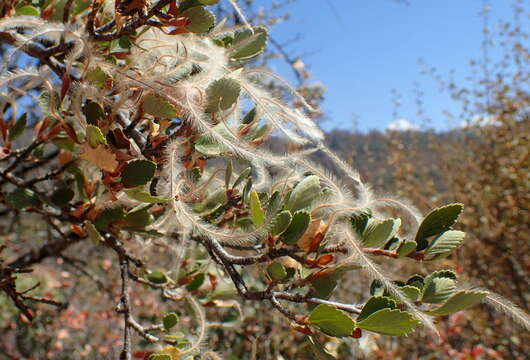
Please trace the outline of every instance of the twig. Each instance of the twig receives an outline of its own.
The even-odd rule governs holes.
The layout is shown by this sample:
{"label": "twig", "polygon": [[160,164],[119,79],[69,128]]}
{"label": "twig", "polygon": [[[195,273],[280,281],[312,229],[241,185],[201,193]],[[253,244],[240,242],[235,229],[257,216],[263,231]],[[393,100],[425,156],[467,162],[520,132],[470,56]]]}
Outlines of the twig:
{"label": "twig", "polygon": [[121,30],[108,34],[103,34],[101,33],[109,30],[116,25],[115,20],[112,21],[100,28],[94,30],[94,22],[96,14],[100,7],[94,5],[89,17],[87,24],[87,30],[92,40],[105,41],[110,41],[119,38],[123,36],[132,34],[138,28],[144,25],[160,10],[165,6],[169,4],[172,0],[160,0],[157,4],[150,9],[147,13],[141,15],[121,28]]}
{"label": "twig", "polygon": [[63,23],[67,23],[68,22],[71,9],[71,7],[73,3],[74,0],[67,0],[64,6],[63,11]]}
{"label": "twig", "polygon": [[118,253],[120,264],[120,270],[122,283],[120,303],[118,307],[118,312],[123,314],[124,324],[124,336],[123,347],[122,351],[120,355],[120,360],[132,360],[131,353],[132,352],[131,345],[131,339],[130,326],[131,328],[130,300],[128,287],[129,273],[129,261],[127,257],[122,254]]}
{"label": "twig", "polygon": [[378,256],[385,256],[393,258],[398,258],[399,256],[397,252],[393,251],[385,250],[381,249],[369,248],[363,248],[363,252],[373,255]]}

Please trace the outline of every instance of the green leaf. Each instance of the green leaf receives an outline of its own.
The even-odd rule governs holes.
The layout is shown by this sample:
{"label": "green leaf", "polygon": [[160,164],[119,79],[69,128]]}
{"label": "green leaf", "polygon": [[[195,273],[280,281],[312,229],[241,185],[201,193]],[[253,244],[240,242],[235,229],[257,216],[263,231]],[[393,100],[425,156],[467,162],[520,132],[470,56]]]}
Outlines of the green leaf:
{"label": "green leaf", "polygon": [[210,11],[201,6],[197,6],[188,9],[179,14],[180,17],[185,17],[191,19],[191,24],[186,26],[187,30],[193,33],[203,33],[208,31],[215,23],[215,15]]}
{"label": "green leaf", "polygon": [[77,15],[86,10],[90,7],[91,3],[90,1],[84,0],[76,0],[75,3],[75,7],[73,13],[75,15]]}
{"label": "green leaf", "polygon": [[253,141],[258,139],[264,136],[269,132],[270,128],[271,127],[267,124],[261,125],[258,123],[254,123],[251,127],[247,134],[244,136],[245,140],[249,141]]}
{"label": "green leaf", "polygon": [[295,244],[303,235],[306,231],[311,221],[311,217],[308,211],[299,211],[293,214],[291,222],[289,226],[281,236],[281,241],[289,245]]}
{"label": "green leaf", "polygon": [[443,270],[438,270],[430,274],[424,278],[423,283],[426,284],[432,280],[432,279],[439,278],[447,278],[452,279],[456,281],[457,280],[457,276],[455,272],[451,270],[447,269],[441,269]]}
{"label": "green leaf", "polygon": [[378,296],[370,298],[367,302],[363,307],[361,312],[356,320],[359,322],[367,318],[372,314],[379,310],[387,308],[392,309],[396,309],[396,302],[392,299],[388,297]]}
{"label": "green leaf", "polygon": [[441,303],[448,299],[456,290],[456,284],[454,280],[449,278],[442,277],[438,278],[435,278],[425,283],[422,296],[421,301],[425,303]]}
{"label": "green leaf", "polygon": [[186,335],[182,332],[178,331],[176,332],[172,332],[171,334],[167,334],[165,337],[165,339],[174,341],[178,341],[180,340],[182,341],[185,337]]}
{"label": "green leaf", "polygon": [[239,97],[241,89],[240,84],[236,80],[229,78],[222,78],[212,82],[206,90],[207,97],[208,101],[206,106],[205,111],[209,113],[214,113],[220,110],[227,110],[235,103],[236,103]]}
{"label": "green leaf", "polygon": [[17,8],[15,13],[16,13],[17,16],[35,16],[39,17],[40,16],[40,12],[39,9],[34,7],[30,5],[24,5],[26,6],[21,6]]}
{"label": "green leaf", "polygon": [[329,299],[338,284],[338,282],[343,276],[346,272],[360,268],[357,264],[349,263],[345,263],[347,264],[340,265],[330,270],[325,276],[321,276],[317,277],[311,281],[311,288],[310,293],[312,297],[316,297],[322,299]]}
{"label": "green leaf", "polygon": [[74,177],[76,181],[77,189],[79,197],[84,201],[87,201],[88,199],[85,189],[85,178],[83,173],[78,166],[71,165],[65,170],[70,173],[74,176]]}
{"label": "green leaf", "polygon": [[170,355],[164,354],[151,354],[148,359],[149,360],[172,360],[172,357]]}
{"label": "green leaf", "polygon": [[363,233],[362,239],[363,241],[363,246],[371,248],[377,248],[383,245],[391,238],[396,234],[401,224],[401,219],[387,219],[383,220],[375,219],[370,219]]}
{"label": "green leaf", "polygon": [[265,223],[265,215],[263,209],[262,209],[259,197],[256,191],[254,189],[250,194],[250,203],[251,217],[252,221],[255,225],[259,227]]}
{"label": "green leaf", "polygon": [[230,184],[232,176],[233,170],[233,165],[231,160],[229,161],[228,162],[225,171],[225,188],[228,189],[229,189]]}
{"label": "green leaf", "polygon": [[424,277],[416,274],[416,275],[411,276],[407,281],[406,284],[407,285],[413,286],[421,290],[422,288],[423,290],[424,282]]}
{"label": "green leaf", "polygon": [[179,6],[179,10],[182,12],[190,8],[204,5],[198,0],[181,0]]}
{"label": "green leaf", "polygon": [[86,132],[86,138],[90,146],[94,148],[98,146],[100,144],[107,145],[107,141],[101,130],[96,126],[92,125],[87,125]]}
{"label": "green leaf", "polygon": [[218,3],[220,1],[218,0],[199,0],[202,4],[207,5],[214,5]]}
{"label": "green leaf", "polygon": [[389,335],[400,336],[406,335],[412,331],[422,323],[416,319],[409,313],[396,309],[391,309],[387,308],[385,309],[379,310],[369,316],[365,319],[357,323],[358,327],[366,330]]}
{"label": "green leaf", "polygon": [[22,134],[26,127],[27,121],[27,113],[24,113],[9,130],[9,139],[12,141],[19,137]]}
{"label": "green leaf", "polygon": [[356,231],[361,236],[366,227],[370,218],[371,218],[371,214],[368,212],[364,211],[352,214],[351,218],[351,222],[352,226]]}
{"label": "green leaf", "polygon": [[267,209],[267,216],[271,216],[280,210],[282,204],[281,203],[281,196],[280,192],[277,190],[273,192],[273,193],[270,197],[268,202]]}
{"label": "green leaf", "polygon": [[157,196],[153,196],[149,193],[145,191],[140,188],[133,188],[131,189],[125,189],[124,192],[130,197],[138,201],[140,201],[146,203],[165,203],[170,201],[172,199]]}
{"label": "green leaf", "polygon": [[242,124],[249,124],[253,122],[256,118],[256,107],[255,107],[245,114],[245,115],[241,121]]}
{"label": "green leaf", "polygon": [[281,264],[277,262],[272,262],[272,263],[268,265],[267,270],[268,275],[270,276],[272,280],[276,281],[280,281],[287,277],[287,272],[284,266]]}
{"label": "green leaf", "polygon": [[488,291],[470,290],[462,290],[464,291],[459,291],[452,296],[441,306],[435,310],[426,312],[427,314],[435,316],[444,316],[452,314],[478,304],[482,299],[488,295]]}
{"label": "green leaf", "polygon": [[101,235],[92,222],[86,220],[85,224],[85,228],[91,241],[96,245],[98,245],[101,241]]}
{"label": "green leaf", "polygon": [[242,171],[232,186],[232,188],[235,188],[247,178],[250,176],[252,170],[250,166]]}
{"label": "green leaf", "polygon": [[265,49],[267,45],[268,35],[267,28],[260,26],[256,27],[253,27],[253,33],[249,28],[245,28],[235,33],[234,36],[233,44],[229,50],[229,53],[231,57],[237,60],[246,60],[254,57],[262,53]]}
{"label": "green leaf", "polygon": [[165,330],[168,331],[172,329],[178,322],[178,317],[176,313],[172,312],[171,313],[167,313],[163,318],[163,325]]}
{"label": "green leaf", "polygon": [[122,177],[121,182],[126,185],[136,186],[143,185],[150,181],[154,175],[156,170],[156,165],[154,162],[146,160],[136,160],[128,163],[122,173]]}
{"label": "green leaf", "polygon": [[463,242],[465,236],[465,232],[454,230],[449,230],[442,233],[434,239],[431,243],[425,250],[425,255],[443,254],[452,252],[455,249]]}
{"label": "green leaf", "polygon": [[293,212],[300,210],[307,207],[319,196],[321,188],[320,187],[320,181],[318,177],[314,175],[306,177],[301,181],[297,184],[291,193],[287,204],[287,208]]}
{"label": "green leaf", "polygon": [[151,282],[157,284],[163,284],[167,282],[168,280],[164,272],[159,270],[156,270],[151,272],[147,275],[147,279]]}
{"label": "green leaf", "polygon": [[205,155],[212,156],[218,156],[228,151],[228,150],[224,145],[216,143],[211,140],[210,139],[206,140],[206,137],[200,137],[194,146],[196,151],[197,151]]}
{"label": "green leaf", "polygon": [[332,276],[325,276],[323,277],[318,277],[311,281],[311,296],[322,299],[329,299],[339,282]]}
{"label": "green leaf", "polygon": [[252,189],[252,185],[253,183],[252,178],[248,178],[248,179],[244,187],[243,186],[242,196],[243,202],[248,203],[248,199],[250,192],[251,187]]}
{"label": "green leaf", "polygon": [[105,86],[106,82],[109,77],[101,68],[101,67],[98,66],[93,69],[87,72],[86,77],[86,78],[90,84],[91,83],[95,86],[101,88]]}
{"label": "green leaf", "polygon": [[53,141],[53,144],[57,146],[59,148],[66,151],[71,152],[75,152],[76,150],[76,144],[74,141],[67,139],[57,139]]}
{"label": "green leaf", "polygon": [[128,38],[127,36],[123,36],[118,39],[112,40],[110,43],[109,47],[110,51],[110,54],[121,53],[127,53],[131,51],[132,44]]}
{"label": "green leaf", "polygon": [[217,207],[225,204],[228,200],[227,194],[225,189],[221,187],[210,193],[208,195],[204,201],[200,203],[195,205],[193,208],[195,211],[200,212],[211,210]]}
{"label": "green leaf", "polygon": [[195,183],[198,183],[202,176],[202,171],[199,167],[195,167],[188,171],[188,175],[190,179],[191,180]]}
{"label": "green leaf", "polygon": [[282,234],[288,228],[290,224],[292,219],[292,215],[290,211],[286,210],[284,210],[276,215],[274,219],[273,218],[273,223],[272,227],[270,231],[271,235],[276,236],[278,236]]}
{"label": "green leaf", "polygon": [[125,217],[125,213],[122,207],[115,207],[117,208],[106,209],[99,214],[93,222],[97,229],[102,231],[106,231],[109,225],[117,221],[121,220]]}
{"label": "green leaf", "polygon": [[160,98],[153,95],[148,95],[143,98],[143,108],[144,112],[156,117],[165,118],[172,118],[177,115],[177,111],[175,107],[171,104],[163,99]]}
{"label": "green leaf", "polygon": [[[194,145],[196,151],[200,152],[206,155],[213,156],[217,156],[230,150],[226,146],[222,144],[217,142],[208,132],[197,139]],[[229,139],[233,141],[238,140],[229,132],[224,123],[220,122],[218,125],[214,126],[212,130],[223,137]]]}
{"label": "green leaf", "polygon": [[354,320],[345,312],[327,304],[320,304],[312,311],[308,319],[308,322],[320,328],[325,333],[331,336],[338,337],[349,336],[354,330],[356,326]]}
{"label": "green leaf", "polygon": [[82,109],[83,114],[84,114],[87,120],[87,123],[95,125],[97,125],[99,119],[103,119],[105,118],[105,114],[103,109],[98,103],[91,101],[87,101],[84,105]]}
{"label": "green leaf", "polygon": [[451,204],[433,210],[426,216],[420,225],[416,235],[416,241],[418,244],[418,251],[425,249],[428,245],[426,238],[433,236],[445,231],[449,230],[456,221],[463,209],[463,204],[457,203]]}
{"label": "green leaf", "polygon": [[69,188],[65,187],[57,189],[52,195],[51,198],[51,202],[57,206],[61,206],[65,205],[70,202],[73,198],[75,194],[73,190]]}
{"label": "green leaf", "polygon": [[417,301],[419,298],[421,294],[421,290],[418,288],[414,286],[408,285],[406,285],[399,288],[402,293],[408,298],[413,301]]}
{"label": "green leaf", "polygon": [[130,212],[125,216],[124,220],[128,227],[135,228],[144,228],[149,225],[154,221],[154,217],[146,210],[140,210],[138,211]]}
{"label": "green leaf", "polygon": [[385,292],[385,288],[381,281],[377,279],[376,279],[372,281],[370,288],[370,294],[373,296],[383,296],[383,295]]}
{"label": "green leaf", "polygon": [[210,293],[207,298],[208,301],[217,300],[228,300],[232,299],[238,295],[237,290],[233,284],[226,282],[221,282],[213,293]]}
{"label": "green leaf", "polygon": [[417,243],[413,240],[406,240],[402,242],[397,251],[399,257],[405,257],[412,253],[416,248],[417,247]]}
{"label": "green leaf", "polygon": [[319,342],[308,336],[307,339],[309,344],[309,348],[311,351],[311,355],[312,355],[311,359],[320,360],[333,360],[336,358],[335,357],[331,355],[327,349],[321,344]]}
{"label": "green leaf", "polygon": [[191,292],[196,290],[200,288],[200,286],[204,283],[206,274],[204,273],[200,273],[196,275],[195,275],[193,279],[190,283],[187,284],[186,289]]}
{"label": "green leaf", "polygon": [[37,206],[41,203],[37,196],[32,190],[23,188],[17,188],[6,196],[7,201],[15,208],[19,210],[31,206]]}

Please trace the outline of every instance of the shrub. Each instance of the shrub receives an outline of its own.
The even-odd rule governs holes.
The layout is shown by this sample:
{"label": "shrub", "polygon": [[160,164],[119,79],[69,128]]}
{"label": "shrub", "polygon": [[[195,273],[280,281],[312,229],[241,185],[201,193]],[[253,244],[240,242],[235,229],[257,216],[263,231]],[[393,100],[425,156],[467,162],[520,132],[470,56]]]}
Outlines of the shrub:
{"label": "shrub", "polygon": [[[462,244],[466,233],[453,228],[464,207],[458,202],[434,209],[424,217],[408,202],[376,195],[354,170],[325,146],[311,106],[279,77],[263,69],[252,67],[252,60],[266,49],[268,35],[265,27],[253,27],[245,21],[235,1],[230,1],[243,19],[243,26],[227,27],[207,8],[218,1],[117,1],[113,8],[108,1],[64,1],[62,8],[48,2],[5,4],[5,17],[0,22],[0,39],[9,45],[0,80],[2,156],[1,195],[4,216],[14,220],[6,230],[5,260],[1,264],[1,289],[30,322],[34,318],[33,301],[65,308],[67,302],[50,294],[31,295],[15,281],[48,257],[75,263],[94,281],[102,280],[89,274],[90,263],[114,254],[119,272],[119,289],[101,287],[100,292],[109,292],[109,306],[115,289],[119,294],[115,308],[123,327],[120,358],[143,357],[154,359],[218,358],[203,345],[211,327],[231,325],[226,307],[244,311],[234,299],[270,303],[293,329],[307,336],[308,349],[314,358],[330,358],[330,351],[317,340],[319,332],[331,338],[360,338],[364,330],[394,336],[407,335],[421,325],[436,333],[432,317],[450,315],[481,302],[494,303],[528,329],[528,316],[492,292],[459,284],[454,270],[444,269],[425,275],[387,274],[371,258],[376,255],[394,261],[435,261],[444,258]],[[332,296],[352,273],[374,280],[363,298],[338,300]],[[340,168],[347,186],[307,158],[318,152]],[[271,79],[292,90],[293,106],[275,97],[261,81]],[[278,137],[291,144],[289,153],[276,152],[266,141]],[[218,308],[226,313],[213,322],[204,309]],[[30,226],[45,226],[49,231],[28,233]],[[73,260],[65,254],[71,249],[85,258]],[[14,231],[24,238],[23,242],[7,239]],[[112,261],[101,276],[112,277]],[[156,293],[158,305],[154,306],[148,293]],[[165,253],[152,250],[160,245]]]}

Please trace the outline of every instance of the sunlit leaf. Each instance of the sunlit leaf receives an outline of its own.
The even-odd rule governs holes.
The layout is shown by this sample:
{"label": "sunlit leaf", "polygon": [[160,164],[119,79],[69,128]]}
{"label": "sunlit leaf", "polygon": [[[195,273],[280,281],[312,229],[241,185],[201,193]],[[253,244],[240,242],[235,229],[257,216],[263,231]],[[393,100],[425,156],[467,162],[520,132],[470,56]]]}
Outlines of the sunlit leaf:
{"label": "sunlit leaf", "polygon": [[397,309],[392,309],[387,308],[376,311],[367,317],[367,318],[357,323],[357,327],[367,330],[388,335],[401,336],[408,334],[421,324],[421,322],[408,313]]}
{"label": "sunlit leaf", "polygon": [[348,336],[352,333],[355,328],[355,321],[345,312],[327,304],[320,304],[312,311],[308,319],[309,323],[318,327],[325,333],[331,336],[339,337]]}
{"label": "sunlit leaf", "polygon": [[466,290],[462,291],[459,291],[449,298],[443,305],[436,309],[426,313],[435,316],[443,316],[452,314],[478,304],[482,299],[488,295],[488,291],[470,290]]}

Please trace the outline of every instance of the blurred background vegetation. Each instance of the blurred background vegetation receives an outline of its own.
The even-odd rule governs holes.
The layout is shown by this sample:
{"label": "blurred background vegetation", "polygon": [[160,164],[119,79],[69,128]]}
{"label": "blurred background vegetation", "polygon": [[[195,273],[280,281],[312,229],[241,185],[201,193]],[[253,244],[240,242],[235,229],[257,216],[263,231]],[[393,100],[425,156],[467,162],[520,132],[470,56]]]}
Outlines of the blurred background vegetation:
{"label": "blurred background vegetation", "polygon": [[[446,260],[446,266],[456,266],[460,277],[477,286],[485,286],[512,300],[526,311],[530,310],[530,99],[529,5],[517,0],[512,10],[519,22],[507,19],[498,26],[484,29],[481,59],[470,59],[469,82],[461,84],[428,68],[427,74],[460,104],[462,125],[444,132],[433,130],[428,121],[418,128],[379,131],[333,130],[327,133],[327,144],[360,171],[364,179],[382,191],[407,199],[424,211],[455,201],[464,203],[466,207],[459,227],[468,234],[468,241],[453,257]],[[119,339],[112,338],[105,326],[105,318],[115,316],[113,309],[104,306],[105,301],[91,296],[91,289],[117,286],[100,282],[98,273],[109,271],[111,265],[102,252],[95,248],[90,256],[99,257],[99,265],[88,273],[75,263],[81,261],[70,256],[49,260],[48,264],[64,264],[60,283],[46,283],[46,273],[55,270],[45,262],[33,278],[41,282],[40,291],[58,296],[65,294],[72,298],[68,307],[57,316],[55,309],[37,305],[39,326],[28,327],[6,299],[0,299],[0,359],[64,359],[81,358],[98,359],[115,358],[113,346]],[[365,334],[360,340],[350,339],[326,345],[343,359],[530,359],[530,335],[518,331],[509,321],[483,307],[444,318],[439,324],[441,339],[426,334],[397,339]],[[260,303],[236,322],[234,328],[213,330],[207,345],[231,359],[308,359],[302,339],[284,320],[271,316],[269,305]],[[310,73],[301,54],[291,53],[273,37],[267,53],[257,61],[265,66],[275,59],[284,60],[290,73],[284,75],[295,80],[295,86],[317,107],[326,96],[324,86],[316,81],[319,75]],[[289,19],[287,5],[293,1],[272,1],[267,9],[251,0],[240,1],[251,22],[274,26]],[[343,289],[343,297],[356,298],[364,279],[351,279],[351,288]],[[0,227],[6,241],[16,242],[16,237],[28,234],[11,234],[12,223],[3,222]],[[231,7],[219,4],[218,15],[238,22]],[[424,112],[421,90],[412,95],[421,119]],[[288,93],[279,83],[271,82],[270,87],[276,89],[279,96],[288,97]],[[162,267],[164,249],[155,245],[149,250],[158,253]],[[227,307],[226,316],[235,318],[237,314],[233,307]],[[355,102],[343,105],[355,112]],[[47,332],[49,327],[62,329],[58,332]],[[47,230],[27,228],[28,233]],[[489,14],[486,8],[482,15],[486,21]],[[144,307],[151,301],[146,294]],[[404,6],[415,6],[413,1]]]}

